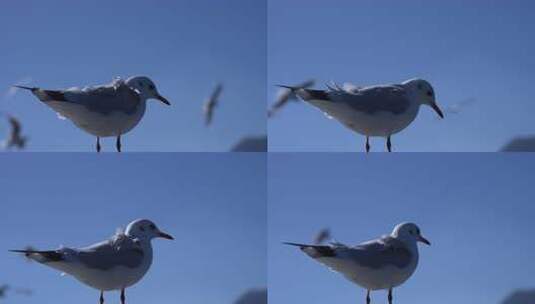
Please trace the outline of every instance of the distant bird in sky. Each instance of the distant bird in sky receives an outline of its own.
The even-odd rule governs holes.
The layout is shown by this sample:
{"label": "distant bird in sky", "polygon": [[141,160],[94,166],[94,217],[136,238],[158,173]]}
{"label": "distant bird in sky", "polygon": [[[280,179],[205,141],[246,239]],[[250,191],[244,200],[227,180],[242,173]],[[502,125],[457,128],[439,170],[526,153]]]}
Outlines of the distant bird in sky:
{"label": "distant bird in sky", "polygon": [[[295,90],[284,88],[280,88],[277,94],[276,100],[275,101],[268,112],[268,117],[274,117],[272,116],[289,102],[293,100],[297,101],[298,99],[295,93]],[[312,79],[309,79],[292,87],[295,88],[306,89],[312,87],[316,81]]]}
{"label": "distant bird in sky", "polygon": [[4,142],[4,148],[7,149],[15,148],[20,149],[24,149],[27,141],[27,137],[22,135],[21,132],[22,127],[20,121],[12,115],[6,114],[6,116],[10,126],[9,134],[7,138]]}
{"label": "distant bird in sky", "polygon": [[121,290],[121,303],[125,304],[125,289],[139,282],[150,268],[153,259],[151,240],[155,238],[161,238],[173,240],[172,236],[159,230],[157,226],[150,220],[142,219],[131,222],[124,233],[118,233],[111,239],[83,248],[69,248],[65,247],[55,250],[11,250],[9,251],[20,253],[31,259],[72,276],[81,282],[100,291],[100,304],[104,304],[104,291]]}
{"label": "distant bird in sky", "polygon": [[134,76],[126,80],[116,79],[108,84],[82,88],[73,88],[62,90],[48,90],[39,88],[16,85],[15,87],[29,90],[44,103],[50,107],[60,115],[70,119],[77,127],[97,137],[96,147],[97,153],[101,151],[100,137],[116,137],[116,150],[121,153],[121,136],[134,128],[140,122],[145,112],[147,99],[157,99],[166,105],[170,105],[169,101],[160,95],[153,81],[144,76]]}
{"label": "distant bird in sky", "polygon": [[422,236],[419,227],[413,223],[401,223],[395,227],[390,235],[362,243],[352,247],[339,243],[334,243],[330,245],[313,245],[294,243],[285,243],[285,244],[299,247],[307,255],[337,272],[342,274],[345,278],[367,290],[366,300],[367,304],[371,303],[370,294],[371,290],[379,290],[388,289],[388,301],[392,304],[392,290],[409,279],[416,269],[419,256],[417,242],[421,242],[430,245],[429,241]]}
{"label": "distant bird in sky", "polygon": [[334,118],[350,129],[366,137],[365,149],[368,153],[370,149],[369,137],[387,137],[387,149],[391,153],[391,136],[401,131],[411,124],[416,117],[421,105],[427,105],[434,109],[441,118],[445,117],[437,104],[434,90],[428,82],[422,79],[410,79],[400,84],[380,85],[359,88],[355,86],[352,89],[328,86],[328,90],[316,90],[287,86],[280,86],[290,89],[296,93],[300,98],[323,111],[329,118]]}
{"label": "distant bird in sky", "polygon": [[4,284],[0,286],[0,299],[2,298],[6,298],[9,290],[13,290],[14,293],[17,294],[28,296],[32,295],[33,293],[34,292],[30,289],[26,288],[11,288],[8,284]]}
{"label": "distant bird in sky", "polygon": [[327,228],[323,228],[325,229],[320,230],[314,239],[314,243],[315,245],[319,245],[322,244],[331,239],[331,234],[329,229]]}
{"label": "distant bird in sky", "polygon": [[213,119],[213,113],[216,106],[218,105],[219,101],[219,97],[223,89],[223,85],[221,84],[217,84],[209,98],[206,100],[203,106],[203,110],[205,121],[205,125],[208,126],[210,125]]}

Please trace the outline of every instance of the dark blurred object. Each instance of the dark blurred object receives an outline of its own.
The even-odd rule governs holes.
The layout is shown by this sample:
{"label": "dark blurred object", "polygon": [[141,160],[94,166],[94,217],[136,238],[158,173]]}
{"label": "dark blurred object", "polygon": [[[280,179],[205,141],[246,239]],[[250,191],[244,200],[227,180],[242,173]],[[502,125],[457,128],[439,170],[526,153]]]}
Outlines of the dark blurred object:
{"label": "dark blurred object", "polygon": [[327,228],[323,228],[325,229],[320,230],[316,236],[314,240],[314,244],[320,245],[331,239],[331,234],[329,229]]}
{"label": "dark blurred object", "polygon": [[535,136],[530,135],[532,136],[520,136],[516,137],[511,140],[505,145],[500,149],[500,152],[535,152]]}
{"label": "dark blurred object", "polygon": [[235,304],[267,304],[267,289],[263,288],[264,289],[251,289],[247,291],[238,298],[234,303]]}
{"label": "dark blurred object", "polygon": [[[268,111],[268,117],[271,117],[284,106],[288,103],[287,102],[292,100],[297,101],[298,99],[294,91],[286,88],[280,88],[277,94],[276,100]],[[316,80],[310,79],[292,87],[296,88],[309,88],[314,85],[315,81]]]}
{"label": "dark blurred object", "polygon": [[262,135],[260,136],[248,136],[243,138],[231,148],[231,152],[267,152],[267,135]]}
{"label": "dark blurred object", "polygon": [[9,289],[9,285],[5,284],[0,286],[0,298],[4,298],[6,297],[6,293]]}
{"label": "dark blurred object", "polygon": [[33,293],[34,292],[30,289],[24,288],[14,288],[16,289],[11,288],[8,284],[4,284],[0,286],[0,299],[2,298],[6,298],[7,296],[7,292],[13,290],[13,293],[27,296],[31,296]]}
{"label": "dark blurred object", "polygon": [[223,89],[223,88],[222,84],[218,84],[213,91],[211,95],[205,102],[203,108],[203,110],[205,118],[205,125],[208,126],[210,125],[213,119],[213,112],[219,101],[219,97]]}
{"label": "dark blurred object", "polygon": [[10,127],[10,132],[8,137],[5,142],[5,148],[7,149],[16,148],[20,150],[20,149],[24,149],[25,146],[27,141],[27,137],[23,136],[22,137],[21,131],[22,127],[20,122],[18,119],[11,115],[7,115],[7,118],[11,128]]}
{"label": "dark blurred object", "polygon": [[518,290],[511,293],[506,299],[501,302],[501,304],[535,304],[535,289],[531,289],[527,290]]}

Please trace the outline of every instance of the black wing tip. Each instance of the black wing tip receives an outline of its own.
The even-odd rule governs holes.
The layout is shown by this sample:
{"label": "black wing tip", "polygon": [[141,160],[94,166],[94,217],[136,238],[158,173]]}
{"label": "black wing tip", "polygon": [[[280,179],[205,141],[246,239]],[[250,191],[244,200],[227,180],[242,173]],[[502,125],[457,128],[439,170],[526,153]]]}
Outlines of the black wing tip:
{"label": "black wing tip", "polygon": [[39,89],[36,87],[30,87],[18,85],[14,85],[11,87],[14,87],[22,89],[29,90],[33,92],[34,91]]}
{"label": "black wing tip", "polygon": [[274,86],[287,89],[294,91],[300,88],[296,87],[285,85],[278,84]]}
{"label": "black wing tip", "polygon": [[282,244],[287,245],[303,248],[305,247],[309,247],[309,245],[299,243],[287,242],[282,242]]}

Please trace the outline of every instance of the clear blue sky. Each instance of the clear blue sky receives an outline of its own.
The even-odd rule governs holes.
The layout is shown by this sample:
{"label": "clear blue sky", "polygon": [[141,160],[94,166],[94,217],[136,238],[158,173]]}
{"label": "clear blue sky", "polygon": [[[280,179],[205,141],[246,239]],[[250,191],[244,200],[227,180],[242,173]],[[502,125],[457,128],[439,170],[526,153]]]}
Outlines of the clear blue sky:
{"label": "clear blue sky", "polygon": [[[0,228],[4,231],[2,238],[0,284],[8,283],[13,286],[33,289],[35,293],[31,298],[9,294],[8,303],[97,303],[99,293],[70,277],[62,277],[59,272],[29,261],[6,250],[31,245],[41,249],[64,246],[84,246],[113,235],[118,227],[124,227],[132,220],[139,218],[151,218],[161,229],[175,236],[175,241],[153,240],[154,261],[148,274],[137,284],[127,290],[128,303],[231,303],[248,288],[266,286],[266,155],[261,153],[212,153],[152,154],[148,153],[122,156],[110,154],[97,157],[91,154],[20,154],[0,155],[0,161],[3,165],[0,180],[2,187],[2,212]],[[119,292],[107,294],[108,303],[119,303]]]}
{"label": "clear blue sky", "polygon": [[[156,101],[150,101],[143,121],[123,139],[124,151],[226,151],[244,135],[266,134],[265,110],[266,80],[266,1],[230,0],[219,1],[205,0],[155,1],[140,0],[126,1],[54,1],[23,0],[0,3],[0,34],[2,39],[0,85],[0,110],[10,112],[22,119],[24,131],[31,138],[28,151],[93,151],[94,137],[79,130],[68,121],[59,120],[53,111],[26,92],[20,92],[8,99],[5,95],[11,85],[30,76],[32,85],[48,88],[62,88],[108,83],[116,76],[147,75],[154,80],[161,94],[173,103],[168,107]],[[212,128],[204,128],[201,108],[205,98],[209,96],[216,83],[221,81],[224,85],[220,106],[216,111]],[[104,140],[103,151],[114,151],[114,140]],[[7,131],[6,123],[0,122],[0,137]]]}
{"label": "clear blue sky", "polygon": [[[533,238],[535,208],[533,201],[535,194],[532,177],[535,166],[531,158],[516,154],[451,154],[443,153],[421,154],[399,154],[388,157],[373,155],[338,153],[270,154],[268,173],[268,251],[270,303],[365,303],[365,291],[314,261],[295,248],[282,245],[281,241],[309,242],[322,227],[330,227],[334,236],[339,241],[354,244],[390,233],[394,225],[403,221],[413,221],[419,225],[424,235],[432,242],[432,246],[420,246],[420,263],[415,273],[405,284],[394,291],[394,303],[435,304],[460,303],[499,303],[512,289],[534,287]],[[372,303],[387,303],[385,292],[374,292]]]}
{"label": "clear blue sky", "polygon": [[[473,97],[477,102],[464,108],[459,115],[452,114],[440,122],[431,108],[423,107],[416,121],[407,129],[393,137],[394,151],[496,151],[513,136],[535,133],[532,115],[535,111],[535,104],[532,94],[535,64],[535,42],[531,37],[535,36],[535,1],[481,1],[431,1],[417,0],[405,1],[339,0],[335,1],[303,0],[268,0],[268,102],[272,104],[276,91],[274,84],[293,84],[312,77],[318,79],[318,88],[324,88],[324,83],[332,80],[340,83],[351,82],[361,85],[396,83],[415,77],[427,79],[435,88],[439,105],[445,108]],[[270,150],[278,151],[364,151],[364,138],[327,119],[316,109],[306,105],[294,103],[283,110],[269,122]],[[384,140],[376,139],[371,141],[373,151],[384,151]]]}

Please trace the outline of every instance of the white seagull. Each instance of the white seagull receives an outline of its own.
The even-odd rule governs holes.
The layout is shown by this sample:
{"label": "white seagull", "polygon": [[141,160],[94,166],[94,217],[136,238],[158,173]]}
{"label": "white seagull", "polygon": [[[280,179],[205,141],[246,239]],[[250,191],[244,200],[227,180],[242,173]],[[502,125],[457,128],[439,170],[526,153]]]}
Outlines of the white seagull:
{"label": "white seagull", "polygon": [[289,245],[298,246],[304,252],[311,257],[335,271],[340,273],[349,280],[367,290],[366,303],[370,304],[370,291],[388,289],[388,295],[389,303],[392,304],[392,289],[404,283],[415,272],[418,262],[418,252],[417,241],[431,245],[421,234],[418,226],[412,223],[401,223],[395,227],[391,234],[377,239],[365,242],[353,247],[338,243],[333,243],[329,245],[313,245],[293,243],[284,243]]}
{"label": "white seagull", "polygon": [[153,81],[146,76],[134,76],[126,80],[116,79],[108,84],[82,88],[72,88],[64,90],[48,90],[35,87],[29,87],[17,85],[15,87],[29,90],[43,102],[50,107],[60,115],[69,119],[79,128],[97,137],[96,148],[98,153],[101,149],[99,137],[117,137],[116,144],[117,151],[121,152],[121,136],[134,128],[140,122],[145,112],[147,99],[157,99],[168,106],[170,102],[159,94]]}
{"label": "white seagull", "polygon": [[205,102],[203,106],[203,111],[205,118],[205,125],[208,126],[211,124],[213,117],[213,112],[219,101],[219,97],[223,89],[223,88],[222,84],[218,84],[210,96]]}
{"label": "white seagull", "polygon": [[287,101],[295,100],[297,101],[298,99],[294,90],[298,88],[301,89],[307,89],[311,87],[315,84],[315,79],[310,79],[303,82],[292,87],[293,89],[284,88],[284,87],[279,90],[275,101],[268,112],[268,117],[274,117],[272,116],[289,102]]}
{"label": "white seagull", "polygon": [[38,250],[9,250],[13,252],[23,253],[26,257],[70,275],[83,283],[100,291],[100,304],[104,303],[104,291],[121,290],[121,303],[125,304],[125,289],[140,281],[150,268],[153,258],[151,240],[155,238],[162,238],[173,240],[172,236],[159,230],[153,222],[145,219],[132,221],[127,227],[125,232],[116,234],[113,238],[84,248],[62,248],[55,250],[42,251]]}
{"label": "white seagull", "polygon": [[416,117],[421,105],[427,105],[433,108],[441,118],[445,117],[437,104],[432,86],[426,81],[422,79],[410,79],[400,84],[382,85],[359,87],[352,85],[347,85],[343,87],[329,85],[327,90],[316,90],[285,86],[280,86],[292,90],[303,100],[318,108],[327,115],[336,119],[350,129],[366,137],[366,152],[370,151],[369,136],[387,137],[387,149],[391,153],[391,136],[405,129]]}

